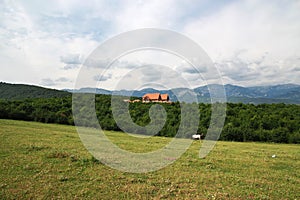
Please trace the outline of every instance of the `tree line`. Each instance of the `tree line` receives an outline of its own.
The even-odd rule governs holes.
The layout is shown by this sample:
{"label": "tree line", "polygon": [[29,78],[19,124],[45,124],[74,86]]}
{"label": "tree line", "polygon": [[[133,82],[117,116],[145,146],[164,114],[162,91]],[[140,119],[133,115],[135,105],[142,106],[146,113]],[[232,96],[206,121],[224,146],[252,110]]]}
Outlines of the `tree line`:
{"label": "tree line", "polygon": [[[237,103],[226,103],[226,114],[225,123],[221,134],[220,139],[226,141],[255,141],[284,143],[300,143],[300,105],[290,104],[261,104],[257,105]],[[145,104],[140,102],[127,104],[126,102],[120,101],[120,105],[128,106],[128,110],[122,111],[123,107],[118,110],[118,121],[115,120],[112,112],[111,99],[111,95],[95,95],[95,104],[96,116],[102,129],[109,130],[122,131],[118,125],[122,124],[127,125],[129,115],[136,126],[128,126],[126,130],[133,133],[144,134],[151,134],[156,131],[158,136],[174,137],[181,126],[185,126],[186,130],[188,130],[189,134],[195,133],[192,129],[189,131],[189,127],[193,120],[199,120],[198,123],[197,133],[206,135],[208,129],[211,122],[212,104],[181,104],[177,102],[170,104],[159,104],[164,108],[166,119],[164,124],[163,118],[163,112],[154,113],[152,120],[157,120],[157,124],[163,123],[164,125],[158,130],[156,126],[150,126],[146,129],[142,128],[151,122],[149,111],[154,102]],[[46,98],[31,98],[23,100],[0,100],[0,118],[5,119],[11,119],[51,123],[74,125],[74,121],[72,111],[72,96],[64,96],[66,97]],[[182,106],[186,106],[188,110],[190,105],[199,108],[199,119],[181,112]],[[83,104],[80,111],[83,115],[79,125],[86,126],[95,126],[83,113],[91,113]]]}

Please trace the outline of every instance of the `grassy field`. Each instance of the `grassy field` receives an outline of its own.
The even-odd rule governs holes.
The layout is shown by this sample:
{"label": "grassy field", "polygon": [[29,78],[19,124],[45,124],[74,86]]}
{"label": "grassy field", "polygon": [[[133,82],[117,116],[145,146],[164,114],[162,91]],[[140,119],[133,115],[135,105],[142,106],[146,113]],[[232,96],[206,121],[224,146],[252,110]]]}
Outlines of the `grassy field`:
{"label": "grassy field", "polygon": [[[300,199],[300,145],[252,143],[218,142],[214,150],[204,159],[198,159],[198,153],[201,145],[200,141],[194,141],[188,151],[179,159],[175,163],[155,172],[140,174],[127,173],[114,170],[102,164],[92,157],[82,144],[74,127],[70,126],[43,124],[39,123],[4,120],[0,120],[0,199],[144,199]],[[105,132],[109,138],[122,148],[137,152],[149,151],[163,146],[170,140],[167,138],[153,137],[149,139],[134,138],[120,132]],[[272,158],[275,153],[276,157]]]}

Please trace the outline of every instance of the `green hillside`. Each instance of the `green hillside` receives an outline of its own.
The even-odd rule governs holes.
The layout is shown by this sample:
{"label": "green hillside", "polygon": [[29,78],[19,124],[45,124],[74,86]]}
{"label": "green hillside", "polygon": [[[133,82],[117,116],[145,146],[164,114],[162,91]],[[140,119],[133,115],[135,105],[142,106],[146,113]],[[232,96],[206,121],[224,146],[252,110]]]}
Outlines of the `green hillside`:
{"label": "green hillside", "polygon": [[[135,174],[122,172],[109,168],[92,157],[82,144],[74,126],[47,124],[7,120],[0,120],[0,181],[0,199],[299,199],[300,172],[300,146],[287,144],[244,143],[232,142],[218,142],[216,146],[205,159],[199,159],[198,155],[201,142],[195,140],[182,157],[172,164],[158,171],[144,174]],[[132,137],[124,133],[108,131],[105,133],[111,141],[120,147],[132,152],[147,152],[162,148],[172,139],[162,137],[140,138]]]}
{"label": "green hillside", "polygon": [[13,100],[19,100],[29,98],[46,98],[59,97],[63,97],[71,95],[69,92],[62,91],[58,90],[45,88],[37,86],[21,84],[12,84],[0,82],[0,99]]}

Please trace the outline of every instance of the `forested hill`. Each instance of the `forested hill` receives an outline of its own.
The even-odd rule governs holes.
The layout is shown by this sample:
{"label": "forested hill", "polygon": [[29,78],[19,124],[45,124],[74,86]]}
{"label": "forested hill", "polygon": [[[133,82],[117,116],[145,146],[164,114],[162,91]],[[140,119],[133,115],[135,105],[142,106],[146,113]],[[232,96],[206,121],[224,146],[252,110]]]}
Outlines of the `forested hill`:
{"label": "forested hill", "polygon": [[[290,104],[261,104],[257,105],[249,104],[239,104],[227,103],[226,107],[226,118],[220,139],[230,141],[257,141],[266,142],[295,143],[300,144],[300,105]],[[23,100],[8,101],[0,99],[0,119],[10,119],[74,125],[74,121],[72,113],[72,100],[71,96],[59,98],[34,98]],[[118,120],[121,122],[128,132],[146,135],[151,135],[158,130],[156,126],[152,126],[145,131],[144,127],[150,124],[151,119],[149,113],[150,108],[156,103],[146,103],[138,102],[129,104],[129,110],[119,109],[118,114]],[[186,128],[186,135],[182,136],[190,138],[193,132],[190,128],[189,123],[196,119],[190,115],[186,115],[185,120],[181,121],[181,106],[185,106],[186,109],[194,104],[180,104],[177,102],[170,104],[160,104],[166,110],[166,123],[156,135],[161,136],[174,137],[183,123]],[[95,112],[102,129],[109,130],[121,131],[115,120],[112,110],[110,95],[95,95]],[[197,133],[206,135],[211,120],[212,104],[205,104],[201,103],[199,106],[200,118]],[[80,110],[77,125],[89,127],[96,127],[90,117],[94,113],[89,110],[89,98],[81,97],[83,104],[78,104]],[[158,122],[162,119],[160,114],[152,116],[152,120]],[[128,111],[132,120],[137,126],[131,126],[128,122]],[[117,106],[121,105],[126,106],[124,101],[120,101]],[[213,106],[224,106],[218,103]]]}
{"label": "forested hill", "polygon": [[52,89],[45,88],[37,86],[21,84],[12,84],[1,82],[0,83],[0,99],[13,100],[20,100],[28,98],[44,98],[63,97],[72,95],[69,92]]}

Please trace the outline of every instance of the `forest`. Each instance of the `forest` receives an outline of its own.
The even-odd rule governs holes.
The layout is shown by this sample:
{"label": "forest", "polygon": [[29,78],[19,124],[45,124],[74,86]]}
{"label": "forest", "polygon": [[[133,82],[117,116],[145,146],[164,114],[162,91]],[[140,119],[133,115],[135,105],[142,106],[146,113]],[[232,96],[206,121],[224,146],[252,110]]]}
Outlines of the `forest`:
{"label": "forest", "polygon": [[[261,104],[257,105],[237,103],[226,103],[226,116],[225,123],[219,140],[230,141],[254,141],[283,143],[300,143],[300,105],[290,104]],[[64,97],[46,98],[29,98],[21,100],[0,100],[0,118],[5,119],[11,119],[49,123],[65,124],[74,125],[74,121],[72,113],[72,97],[68,95]],[[95,108],[97,118],[102,129],[109,130],[121,131],[114,118],[112,112],[111,99],[111,95],[95,95]],[[166,110],[166,121],[164,125],[156,135],[170,137],[175,137],[181,122],[181,107],[184,105],[177,102],[170,104],[160,104]],[[129,103],[129,112],[133,122],[138,125],[130,132],[141,134],[148,134],[138,127],[145,126],[150,123],[149,110],[154,103],[138,103]],[[212,108],[211,104],[200,103],[195,105],[199,108],[200,118],[197,133],[206,135],[210,122]],[[86,126],[94,126],[87,117],[83,117],[79,125]],[[155,120],[160,120],[158,115]],[[85,109],[84,105],[81,109]]]}

